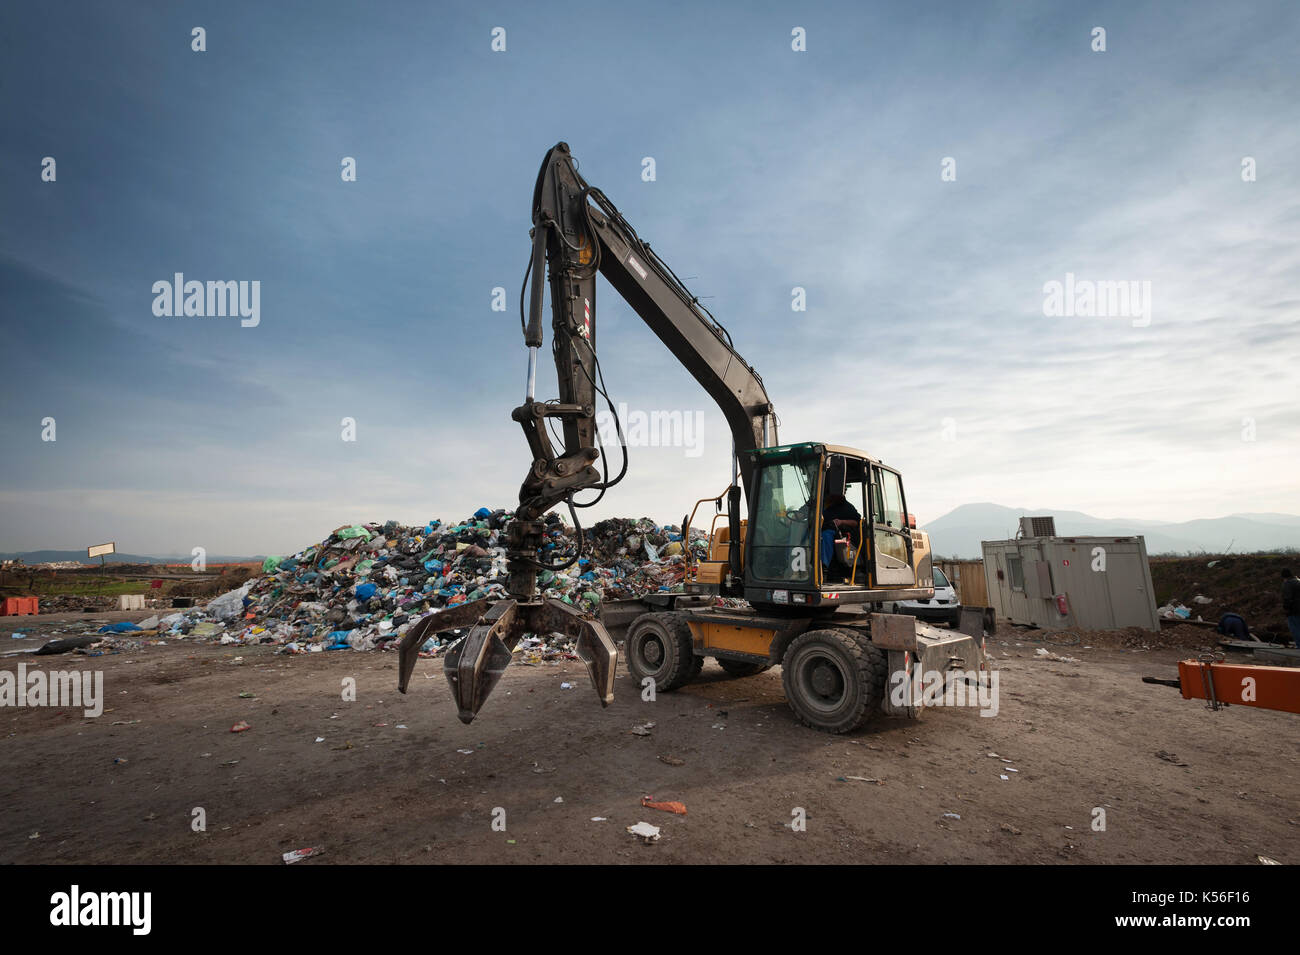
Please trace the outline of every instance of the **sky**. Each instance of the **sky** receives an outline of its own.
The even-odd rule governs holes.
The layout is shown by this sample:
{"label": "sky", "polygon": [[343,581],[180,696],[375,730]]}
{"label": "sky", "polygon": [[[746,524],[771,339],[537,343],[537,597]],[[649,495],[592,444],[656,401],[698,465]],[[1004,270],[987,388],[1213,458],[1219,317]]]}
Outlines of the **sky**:
{"label": "sky", "polygon": [[[0,396],[0,551],[80,548],[112,539],[126,553],[288,554],[351,522],[459,520],[481,506],[512,507],[531,458],[510,410],[524,399],[526,356],[517,316],[537,165],[556,141],[569,143],[581,169],[712,311],[763,378],[781,421],[780,440],[851,444],[899,469],[921,524],[970,501],[1077,510],[1103,517],[1177,521],[1243,512],[1300,513],[1297,321],[1300,317],[1300,5],[1293,3],[566,3],[562,13],[538,3],[20,3],[0,8],[0,312],[4,341]],[[609,393],[631,413],[682,412],[699,433],[641,436],[625,479],[587,517],[642,516],[670,522],[729,483],[730,433],[705,393],[602,278],[595,303],[598,347]],[[258,320],[156,314],[154,286],[182,272],[186,280],[259,282]],[[1051,313],[1051,283],[1137,283],[1124,314]],[[554,368],[543,367],[537,396],[555,395]]]}

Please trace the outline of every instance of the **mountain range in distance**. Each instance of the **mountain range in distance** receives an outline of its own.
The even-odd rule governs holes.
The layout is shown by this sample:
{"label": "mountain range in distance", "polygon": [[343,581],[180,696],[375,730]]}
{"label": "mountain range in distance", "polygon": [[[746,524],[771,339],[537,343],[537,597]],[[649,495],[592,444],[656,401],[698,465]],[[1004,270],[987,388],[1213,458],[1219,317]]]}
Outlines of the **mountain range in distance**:
{"label": "mountain range in distance", "polygon": [[[1148,555],[1201,553],[1216,554],[1300,550],[1300,516],[1280,513],[1238,513],[1223,517],[1176,522],[1115,518],[1099,518],[1077,511],[1037,508],[1009,507],[992,503],[973,503],[960,506],[941,517],[920,526],[930,535],[932,551],[938,556],[953,558],[981,558],[981,542],[1015,538],[1021,516],[1053,516],[1058,536],[1145,537]],[[26,564],[72,561],[93,565],[99,561],[88,559],[84,550],[42,550],[0,554],[0,559],[20,559]],[[106,563],[155,564],[189,564],[191,555],[154,556],[119,553],[106,556]],[[207,564],[261,562],[262,556],[208,555]]]}
{"label": "mountain range in distance", "polygon": [[960,506],[941,517],[919,526],[929,534],[932,552],[941,557],[978,558],[982,556],[981,542],[1016,538],[1021,516],[1050,516],[1054,518],[1057,536],[1144,536],[1148,555],[1202,553],[1216,554],[1267,551],[1300,550],[1300,516],[1276,513],[1239,513],[1222,517],[1179,522],[1097,518],[1081,512],[1046,508],[1018,508],[989,503],[975,503]]}
{"label": "mountain range in distance", "polygon": [[[88,558],[85,549],[82,550],[43,550],[22,552],[0,553],[0,560],[20,559],[26,565],[60,562],[78,561],[89,566],[99,566],[100,558]],[[194,558],[190,555],[153,556],[122,553],[104,555],[104,564],[190,564]],[[263,560],[263,556],[243,557],[220,555],[209,555],[205,557],[207,564],[246,563]]]}

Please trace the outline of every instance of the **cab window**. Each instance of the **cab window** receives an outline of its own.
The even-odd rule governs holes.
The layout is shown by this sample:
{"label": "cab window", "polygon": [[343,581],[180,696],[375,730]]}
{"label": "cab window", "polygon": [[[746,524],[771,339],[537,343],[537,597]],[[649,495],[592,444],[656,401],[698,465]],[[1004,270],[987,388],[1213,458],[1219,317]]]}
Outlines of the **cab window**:
{"label": "cab window", "polygon": [[877,523],[883,523],[892,528],[899,529],[904,528],[902,494],[899,476],[893,472],[877,468],[877,502],[879,507]]}
{"label": "cab window", "polygon": [[769,464],[759,470],[757,501],[751,531],[750,554],[754,576],[760,580],[790,583],[810,583],[812,579],[813,548],[812,540],[818,460]]}

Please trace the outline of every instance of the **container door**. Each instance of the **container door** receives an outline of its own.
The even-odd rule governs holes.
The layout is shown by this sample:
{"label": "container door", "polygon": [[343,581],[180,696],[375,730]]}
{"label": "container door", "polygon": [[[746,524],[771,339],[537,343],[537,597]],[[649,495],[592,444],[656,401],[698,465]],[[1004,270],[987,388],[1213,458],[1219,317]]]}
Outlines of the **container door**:
{"label": "container door", "polygon": [[1152,615],[1151,607],[1153,598],[1147,590],[1141,559],[1137,553],[1112,553],[1108,556],[1106,577],[1113,617],[1112,625],[1116,627],[1150,626]]}

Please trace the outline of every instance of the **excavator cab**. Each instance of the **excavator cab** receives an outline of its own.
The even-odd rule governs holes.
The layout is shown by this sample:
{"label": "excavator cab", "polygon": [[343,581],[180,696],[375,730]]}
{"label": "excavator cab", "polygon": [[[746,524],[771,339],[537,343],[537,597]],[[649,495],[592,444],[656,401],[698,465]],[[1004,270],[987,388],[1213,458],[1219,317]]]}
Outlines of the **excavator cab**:
{"label": "excavator cab", "polygon": [[[698,563],[690,576],[691,590],[743,597],[756,607],[822,607],[932,596],[929,543],[908,514],[900,473],[854,448],[807,443],[751,451],[754,491],[746,520],[734,529],[731,522],[711,528],[708,558]],[[740,579],[732,571],[732,540],[740,540]]]}

